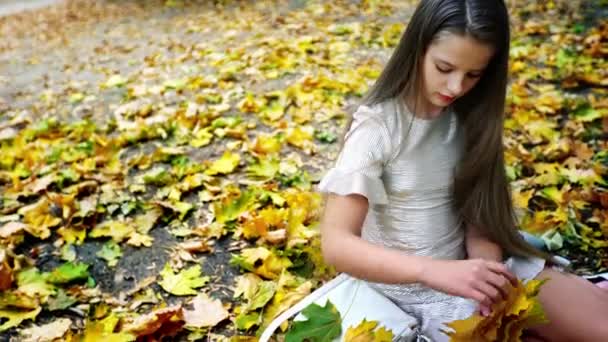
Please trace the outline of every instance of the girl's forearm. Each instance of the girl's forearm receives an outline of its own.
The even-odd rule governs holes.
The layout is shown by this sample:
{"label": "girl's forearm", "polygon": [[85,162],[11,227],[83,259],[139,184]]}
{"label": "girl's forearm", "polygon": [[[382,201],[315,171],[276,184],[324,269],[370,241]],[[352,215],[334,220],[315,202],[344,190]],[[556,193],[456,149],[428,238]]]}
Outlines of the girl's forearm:
{"label": "girl's forearm", "polygon": [[353,277],[369,281],[390,284],[413,283],[420,282],[420,277],[432,259],[428,257],[414,256],[395,250],[373,244],[355,235],[336,232],[336,233],[323,236],[322,244],[323,254],[326,262],[335,267],[337,271],[349,274]]}
{"label": "girl's forearm", "polygon": [[484,237],[478,236],[468,236],[465,240],[466,248],[468,259],[475,259],[479,258],[489,260],[503,262],[503,253],[502,249],[499,245]]}

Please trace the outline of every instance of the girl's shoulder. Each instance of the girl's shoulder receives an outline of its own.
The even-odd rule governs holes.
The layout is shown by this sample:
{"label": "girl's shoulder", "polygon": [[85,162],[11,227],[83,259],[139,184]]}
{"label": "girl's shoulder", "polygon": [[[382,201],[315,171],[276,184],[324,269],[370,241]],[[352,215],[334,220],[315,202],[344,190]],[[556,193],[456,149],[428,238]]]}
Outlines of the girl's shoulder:
{"label": "girl's shoulder", "polygon": [[385,155],[389,158],[395,154],[395,149],[398,148],[402,141],[403,129],[403,123],[404,119],[396,100],[388,99],[379,103],[371,104],[361,104],[353,114],[354,125],[358,125],[368,121],[374,122],[370,125],[367,125],[369,129],[377,130],[376,134],[380,135],[385,145],[386,151]]}
{"label": "girl's shoulder", "polygon": [[391,99],[387,99],[379,103],[371,104],[361,104],[353,114],[353,120],[361,122],[367,120],[372,120],[376,122],[385,129],[389,136],[393,136],[394,132],[399,130],[403,119],[397,104],[395,100]]}

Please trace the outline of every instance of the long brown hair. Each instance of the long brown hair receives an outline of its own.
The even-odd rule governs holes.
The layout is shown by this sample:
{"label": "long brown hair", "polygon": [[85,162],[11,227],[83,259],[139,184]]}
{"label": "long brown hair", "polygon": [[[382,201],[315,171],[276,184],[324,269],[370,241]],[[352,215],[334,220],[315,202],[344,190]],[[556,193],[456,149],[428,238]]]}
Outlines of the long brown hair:
{"label": "long brown hair", "polygon": [[390,99],[410,97],[418,100],[421,83],[419,75],[423,58],[428,47],[443,33],[466,35],[495,48],[495,53],[475,87],[453,103],[453,108],[463,126],[465,134],[465,151],[456,171],[453,189],[455,205],[464,222],[474,225],[486,236],[503,248],[505,254],[521,256],[538,256],[546,259],[551,257],[529,245],[518,232],[504,162],[503,131],[504,110],[507,84],[510,35],[508,11],[503,0],[421,0],[397,46],[380,76],[362,100],[362,104],[373,105]]}

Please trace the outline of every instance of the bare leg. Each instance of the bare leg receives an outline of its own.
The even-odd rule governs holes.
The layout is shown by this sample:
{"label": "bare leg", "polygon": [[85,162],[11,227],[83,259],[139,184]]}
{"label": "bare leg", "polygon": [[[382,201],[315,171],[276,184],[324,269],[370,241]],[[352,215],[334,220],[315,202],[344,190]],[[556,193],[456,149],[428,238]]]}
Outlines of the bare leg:
{"label": "bare leg", "polygon": [[541,288],[539,296],[547,317],[550,323],[531,329],[533,333],[548,341],[581,341],[596,342],[608,341],[608,292],[582,278],[550,269],[544,269],[536,279],[549,279]]}
{"label": "bare leg", "polygon": [[604,281],[602,281],[598,283],[595,284],[595,285],[604,290],[607,290],[608,292],[608,280]]}

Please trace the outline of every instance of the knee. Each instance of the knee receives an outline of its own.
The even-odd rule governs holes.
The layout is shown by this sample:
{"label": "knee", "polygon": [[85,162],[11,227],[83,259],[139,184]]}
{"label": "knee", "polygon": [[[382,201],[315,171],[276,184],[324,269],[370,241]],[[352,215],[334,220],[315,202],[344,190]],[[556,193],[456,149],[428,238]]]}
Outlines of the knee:
{"label": "knee", "polygon": [[598,341],[608,341],[608,326],[607,322],[608,318],[608,312],[605,316],[598,320],[597,325],[597,326],[600,330],[598,333]]}
{"label": "knee", "polygon": [[604,316],[598,316],[591,319],[585,325],[585,327],[582,326],[580,327],[581,331],[578,331],[576,335],[580,336],[582,341],[608,341],[608,326],[607,321],[608,313]]}

